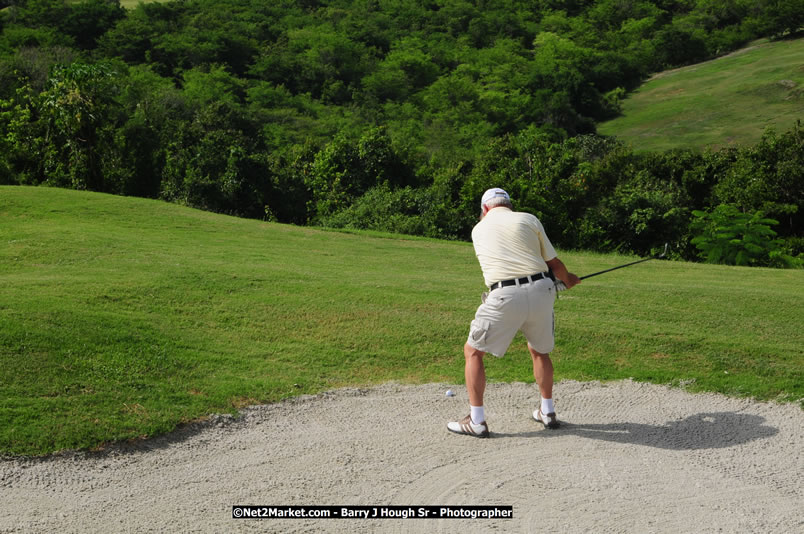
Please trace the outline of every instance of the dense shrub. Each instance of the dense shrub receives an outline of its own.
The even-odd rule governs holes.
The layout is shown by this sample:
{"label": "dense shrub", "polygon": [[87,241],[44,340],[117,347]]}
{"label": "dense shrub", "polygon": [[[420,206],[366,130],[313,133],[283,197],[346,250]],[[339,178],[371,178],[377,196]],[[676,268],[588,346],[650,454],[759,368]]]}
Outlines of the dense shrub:
{"label": "dense shrub", "polygon": [[716,202],[733,204],[743,211],[762,211],[769,216],[780,221],[779,233],[785,237],[800,236],[804,225],[804,146],[804,130],[799,122],[789,131],[779,135],[772,130],[766,131],[758,145],[737,152],[734,161],[714,187]]}
{"label": "dense shrub", "polygon": [[697,210],[693,212],[694,218],[691,227],[696,236],[691,241],[699,250],[699,256],[709,263],[723,263],[733,265],[787,267],[801,266],[802,259],[793,257],[788,254],[783,240],[776,237],[777,233],[770,228],[779,222],[765,217],[761,211],[750,213],[741,212],[734,206],[722,203],[710,212]]}
{"label": "dense shrub", "polygon": [[642,169],[630,179],[619,183],[611,194],[603,199],[598,205],[591,209],[585,220],[586,224],[601,229],[600,236],[601,241],[596,246],[589,242],[590,248],[635,252],[645,256],[655,247],[665,242],[676,242],[682,237],[689,217],[689,209],[681,200],[683,193],[675,183],[657,178]]}
{"label": "dense shrub", "polygon": [[423,201],[426,194],[424,190],[414,190],[408,187],[392,191],[386,183],[372,188],[349,206],[334,214],[321,219],[321,224],[328,227],[358,229],[365,229],[414,235],[430,236],[437,233],[436,229],[428,225],[423,213]]}

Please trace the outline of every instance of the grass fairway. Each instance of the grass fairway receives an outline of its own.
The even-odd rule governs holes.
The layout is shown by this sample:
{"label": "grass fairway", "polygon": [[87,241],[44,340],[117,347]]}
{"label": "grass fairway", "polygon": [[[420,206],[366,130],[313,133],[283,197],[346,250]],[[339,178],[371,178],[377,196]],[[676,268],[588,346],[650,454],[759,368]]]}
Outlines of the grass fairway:
{"label": "grass fairway", "polygon": [[[42,454],[67,448],[92,448],[109,441],[153,435],[211,413],[232,412],[243,406],[344,386],[360,386],[392,380],[411,383],[463,382],[462,345],[482,289],[482,277],[470,244],[374,235],[339,233],[226,217],[156,201],[48,188],[0,187],[0,454]],[[654,261],[597,277],[564,294],[556,305],[558,347],[554,354],[558,379],[601,380],[624,378],[685,385],[691,389],[798,402],[804,397],[803,271],[738,268]],[[533,381],[524,342],[520,337],[504,359],[488,358],[487,373],[490,381]],[[562,256],[574,272],[585,274],[629,261],[630,257],[565,252]]]}
{"label": "grass fairway", "polygon": [[727,146],[752,145],[758,141],[766,127],[772,127],[780,133],[788,130],[804,116],[804,39],[774,42],[758,41],[735,53],[707,62],[665,72],[653,77],[624,101],[622,116],[599,125],[600,134],[617,136],[631,145],[638,151],[663,151],[675,148],[715,149]]}

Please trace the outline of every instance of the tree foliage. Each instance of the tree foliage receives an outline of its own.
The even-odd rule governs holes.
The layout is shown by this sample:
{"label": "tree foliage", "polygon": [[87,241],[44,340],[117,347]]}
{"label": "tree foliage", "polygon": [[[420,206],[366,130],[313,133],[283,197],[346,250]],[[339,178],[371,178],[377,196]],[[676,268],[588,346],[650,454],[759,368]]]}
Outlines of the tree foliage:
{"label": "tree foliage", "polygon": [[17,0],[0,12],[0,183],[53,185],[160,198],[220,212],[285,222],[394,230],[437,237],[466,239],[477,215],[477,199],[487,186],[509,188],[518,208],[537,214],[560,247],[645,253],[658,243],[671,240],[682,257],[697,258],[691,213],[729,205],[746,214],[761,212],[778,222],[778,235],[793,256],[802,253],[802,129],[767,134],[757,146],[702,154],[691,151],[638,155],[616,141],[595,136],[595,122],[617,115],[622,98],[653,72],[718,56],[761,36],[787,37],[802,26],[802,0],[573,0],[488,0],[483,2],[415,0],[192,0],[146,3],[125,11],[116,0]]}
{"label": "tree foliage", "polygon": [[779,224],[776,220],[764,217],[763,212],[743,213],[731,204],[721,204],[710,212],[697,210],[693,212],[695,218],[691,226],[696,235],[690,242],[699,249],[699,255],[709,263],[721,263],[744,266],[755,265],[788,266],[799,266],[802,261],[784,253],[782,240],[777,238],[771,226]]}

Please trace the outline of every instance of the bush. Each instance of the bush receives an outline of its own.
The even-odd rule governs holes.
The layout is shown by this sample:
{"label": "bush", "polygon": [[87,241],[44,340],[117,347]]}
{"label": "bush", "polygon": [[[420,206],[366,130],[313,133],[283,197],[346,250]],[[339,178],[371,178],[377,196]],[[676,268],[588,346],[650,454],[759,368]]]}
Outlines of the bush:
{"label": "bush", "polygon": [[771,226],[779,223],[775,219],[765,218],[763,212],[742,213],[733,205],[721,204],[711,212],[696,210],[692,212],[694,217],[691,227],[696,236],[691,241],[699,250],[699,256],[708,263],[720,263],[733,265],[748,266],[798,267],[802,264],[801,259],[790,256],[784,248],[784,241],[777,237]]}
{"label": "bush", "polygon": [[436,230],[430,227],[421,215],[425,191],[418,191],[408,187],[393,191],[385,184],[373,188],[357,199],[352,204],[329,216],[320,218],[323,226],[335,228],[365,229],[412,235],[432,235]]}
{"label": "bush", "polygon": [[783,237],[802,237],[801,232],[804,227],[804,182],[801,178],[804,167],[804,129],[799,121],[792,129],[782,134],[778,134],[772,130],[767,130],[758,144],[739,151],[718,182],[713,191],[716,201],[712,204],[730,204],[745,212],[761,211],[765,214],[781,222],[778,232]]}
{"label": "bush", "polygon": [[688,209],[683,201],[683,191],[673,182],[655,177],[645,170],[638,170],[634,176],[619,183],[612,193],[601,200],[599,205],[589,210],[581,224],[586,239],[597,239],[597,242],[583,242],[584,248],[636,253],[642,255],[649,254],[655,247],[667,242],[676,243],[685,234],[688,222]]}

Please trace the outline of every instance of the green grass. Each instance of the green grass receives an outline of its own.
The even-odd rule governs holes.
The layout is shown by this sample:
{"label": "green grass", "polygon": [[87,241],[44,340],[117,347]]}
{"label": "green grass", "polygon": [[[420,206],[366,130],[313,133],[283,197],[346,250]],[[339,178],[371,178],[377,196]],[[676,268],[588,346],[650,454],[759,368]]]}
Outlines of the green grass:
{"label": "green grass", "polygon": [[144,4],[169,1],[170,0],[120,0],[121,7],[128,9],[132,9],[136,7],[140,3]]}
{"label": "green grass", "polygon": [[[361,386],[393,380],[405,383],[463,382],[462,346],[482,289],[482,277],[470,244],[388,236],[331,232],[227,217],[156,201],[48,188],[0,187],[0,454],[43,454],[62,449],[98,447],[107,442],[156,435],[211,413],[234,412],[240,407],[345,386]],[[557,379],[628,379],[688,385],[689,389],[796,402],[804,398],[801,303],[804,296],[804,271],[711,266],[678,262],[653,261],[588,280],[557,302]],[[528,357],[521,337],[505,358],[488,360],[489,381],[533,381]],[[629,261],[632,257],[564,252],[565,263],[582,275]]]}
{"label": "green grass", "polygon": [[770,42],[766,40],[758,41],[735,53],[707,62],[664,72],[650,79],[624,101],[622,116],[599,125],[600,134],[617,136],[639,151],[663,151],[675,148],[714,149],[730,146],[746,146],[756,144],[768,126],[780,133],[788,130],[799,120],[804,118],[804,39]]}

